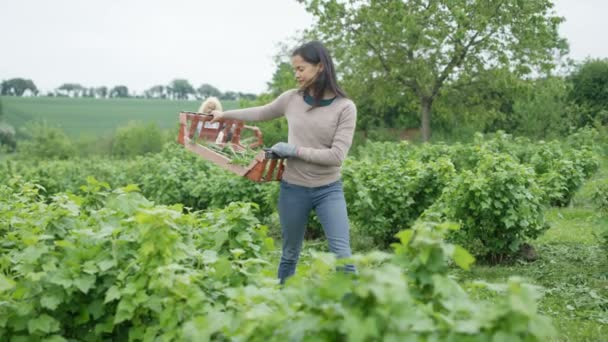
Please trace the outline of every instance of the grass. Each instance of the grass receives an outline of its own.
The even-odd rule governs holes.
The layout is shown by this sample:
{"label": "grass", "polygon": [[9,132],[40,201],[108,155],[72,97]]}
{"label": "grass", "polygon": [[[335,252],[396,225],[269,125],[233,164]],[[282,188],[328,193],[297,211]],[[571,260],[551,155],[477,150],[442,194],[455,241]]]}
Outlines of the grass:
{"label": "grass", "polygon": [[522,262],[511,265],[495,266],[474,266],[470,272],[454,270],[455,274],[464,281],[480,279],[490,282],[504,282],[511,276],[518,275],[533,284],[542,286],[544,294],[539,303],[540,312],[550,317],[558,331],[558,341],[608,341],[608,256],[599,244],[593,232],[599,225],[608,229],[608,219],[597,216],[593,210],[573,208],[550,209],[548,219],[552,226],[549,231],[534,244],[540,256],[539,260],[529,263]]}
{"label": "grass", "polygon": [[519,275],[531,283],[542,287],[544,294],[539,303],[539,311],[551,318],[558,332],[557,341],[608,341],[608,253],[601,245],[596,233],[601,229],[608,230],[608,217],[599,213],[592,203],[591,196],[596,182],[608,176],[608,161],[604,158],[600,171],[579,190],[569,207],[547,209],[546,218],[552,227],[533,243],[540,257],[537,261],[529,263],[521,262],[510,265],[494,266],[474,266],[470,272],[454,270],[455,275],[465,281],[480,279],[491,282],[505,282],[510,276]]}
{"label": "grass", "polygon": [[[85,135],[103,136],[114,132],[117,127],[125,125],[128,121],[138,121],[147,123],[154,122],[162,129],[169,129],[177,127],[179,110],[197,111],[201,101],[172,100],[160,99],[140,99],[132,98],[120,99],[116,98],[108,99],[80,98],[52,97],[25,97],[3,96],[0,97],[4,119],[18,130],[24,128],[30,121],[45,121],[51,125],[61,127],[70,137],[77,138]],[[223,104],[225,109],[238,108],[238,101],[225,101]]]}

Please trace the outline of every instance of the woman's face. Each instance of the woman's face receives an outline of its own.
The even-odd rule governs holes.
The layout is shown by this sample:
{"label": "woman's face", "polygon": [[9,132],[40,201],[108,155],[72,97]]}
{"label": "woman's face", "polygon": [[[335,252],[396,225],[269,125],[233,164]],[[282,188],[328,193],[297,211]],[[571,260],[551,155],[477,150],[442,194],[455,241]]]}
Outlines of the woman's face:
{"label": "woman's face", "polygon": [[306,62],[300,55],[296,55],[291,58],[291,62],[294,70],[296,80],[301,88],[306,88],[313,83],[316,77],[321,70],[321,64],[313,64]]}

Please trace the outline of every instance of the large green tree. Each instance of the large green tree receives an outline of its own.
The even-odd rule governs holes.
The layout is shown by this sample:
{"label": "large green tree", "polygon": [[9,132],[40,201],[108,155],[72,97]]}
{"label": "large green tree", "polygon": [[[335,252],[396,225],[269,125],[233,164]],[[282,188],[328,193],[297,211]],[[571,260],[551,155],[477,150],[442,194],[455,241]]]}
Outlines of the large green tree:
{"label": "large green tree", "polygon": [[95,88],[95,93],[98,97],[102,98],[106,98],[106,97],[108,94],[108,88],[105,86],[102,86]]}
{"label": "large green tree", "polygon": [[58,92],[64,95],[72,97],[77,97],[82,96],[82,95],[85,90],[85,88],[81,85],[77,83],[65,83],[60,86],[57,89]]}
{"label": "large green tree", "polygon": [[608,59],[590,59],[580,64],[570,77],[572,85],[570,93],[570,97],[580,108],[581,113],[577,119],[579,126],[587,125],[592,123],[597,119],[604,124],[608,123]]}
{"label": "large green tree", "polygon": [[167,96],[167,89],[168,88],[163,85],[155,85],[150,88],[144,92],[146,96],[146,97],[153,98],[166,98]]}
{"label": "large green tree", "polygon": [[206,83],[201,85],[201,86],[197,88],[197,93],[204,99],[205,99],[211,96],[215,97],[219,97],[223,94],[222,93],[219,89],[209,84]]}
{"label": "large green tree", "polygon": [[189,94],[195,94],[195,91],[192,85],[185,79],[175,79],[170,83],[169,88],[171,89],[171,93],[174,94],[177,99],[187,99]]}
{"label": "large green tree", "polygon": [[33,94],[37,94],[38,90],[33,81],[29,79],[19,78],[15,78],[3,81],[0,85],[0,95],[10,95],[21,96],[26,92],[24,91],[30,90]]}
{"label": "large green tree", "polygon": [[117,85],[111,89],[109,93],[109,97],[114,98],[125,98],[129,97],[129,91],[127,86],[121,85]]}
{"label": "large green tree", "polygon": [[306,0],[298,0],[317,18],[315,33],[331,47],[345,76],[371,86],[380,82],[387,91],[383,96],[388,98],[401,97],[411,92],[417,97],[423,140],[429,140],[431,133],[430,123],[433,104],[446,84],[457,79],[474,79],[478,73],[491,68],[507,68],[520,76],[548,72],[554,66],[555,56],[566,52],[568,43],[558,35],[558,26],[564,19],[555,15],[552,0]]}

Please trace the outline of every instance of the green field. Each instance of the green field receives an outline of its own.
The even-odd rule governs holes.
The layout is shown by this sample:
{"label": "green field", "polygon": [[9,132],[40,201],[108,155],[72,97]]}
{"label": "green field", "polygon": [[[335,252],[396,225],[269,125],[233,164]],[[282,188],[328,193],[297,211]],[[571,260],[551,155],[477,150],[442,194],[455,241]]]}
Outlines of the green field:
{"label": "green field", "polygon": [[[102,135],[114,132],[116,128],[130,121],[151,122],[157,123],[163,129],[176,127],[178,122],[178,113],[183,110],[196,111],[200,105],[200,101],[153,99],[106,99],[51,97],[24,97],[2,96],[0,98],[5,119],[10,124],[18,130],[31,121],[45,121],[51,125],[61,127],[70,137],[79,137],[85,135]],[[226,100],[223,104],[225,109],[237,108],[239,102]]]}

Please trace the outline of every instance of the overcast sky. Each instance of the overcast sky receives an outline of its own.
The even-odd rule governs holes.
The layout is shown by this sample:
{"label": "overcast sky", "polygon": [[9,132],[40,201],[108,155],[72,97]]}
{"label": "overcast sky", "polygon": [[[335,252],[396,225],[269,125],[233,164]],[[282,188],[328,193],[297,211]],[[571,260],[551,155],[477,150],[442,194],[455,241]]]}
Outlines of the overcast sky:
{"label": "overcast sky", "polygon": [[[41,91],[49,91],[66,82],[79,83],[86,87],[123,85],[140,92],[154,85],[165,84],[176,78],[186,78],[196,87],[203,83],[209,83],[224,91],[228,90],[259,93],[265,90],[274,70],[273,56],[279,51],[278,43],[286,41],[300,31],[311,26],[314,19],[294,0],[97,0],[0,0],[0,29],[2,33],[0,59],[0,80],[21,77],[32,79]],[[580,60],[586,57],[608,58],[608,22],[603,18],[608,11],[608,0],[556,0],[556,12],[567,19],[560,32],[569,40],[572,58]]]}

